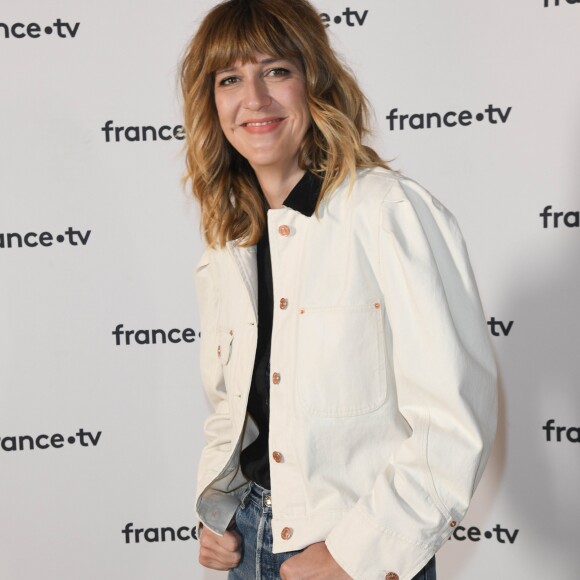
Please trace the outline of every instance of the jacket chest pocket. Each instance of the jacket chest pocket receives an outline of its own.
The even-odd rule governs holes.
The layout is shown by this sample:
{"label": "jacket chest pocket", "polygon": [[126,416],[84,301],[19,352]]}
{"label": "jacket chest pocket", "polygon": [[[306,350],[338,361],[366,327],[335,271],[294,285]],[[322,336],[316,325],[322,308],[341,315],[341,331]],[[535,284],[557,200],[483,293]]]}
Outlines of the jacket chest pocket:
{"label": "jacket chest pocket", "polygon": [[378,302],[367,305],[305,308],[300,316],[297,355],[297,393],[300,404],[306,412],[315,415],[329,417],[354,416],[369,413],[377,409],[385,402],[387,393],[385,353],[385,334],[382,322],[382,305]]}

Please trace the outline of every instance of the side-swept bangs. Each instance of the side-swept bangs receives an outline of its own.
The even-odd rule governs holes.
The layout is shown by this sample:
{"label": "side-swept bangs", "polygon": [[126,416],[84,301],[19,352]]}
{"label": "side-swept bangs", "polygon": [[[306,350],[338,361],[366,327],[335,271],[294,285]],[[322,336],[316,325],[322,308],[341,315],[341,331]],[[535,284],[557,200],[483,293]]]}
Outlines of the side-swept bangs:
{"label": "side-swept bangs", "polygon": [[220,5],[214,12],[205,32],[205,52],[204,56],[205,64],[205,75],[231,66],[239,60],[243,63],[254,61],[255,52],[281,58],[301,58],[303,51],[295,42],[296,38],[288,29],[290,24],[284,14],[278,14],[273,10],[268,11],[260,10],[259,3],[251,1]]}

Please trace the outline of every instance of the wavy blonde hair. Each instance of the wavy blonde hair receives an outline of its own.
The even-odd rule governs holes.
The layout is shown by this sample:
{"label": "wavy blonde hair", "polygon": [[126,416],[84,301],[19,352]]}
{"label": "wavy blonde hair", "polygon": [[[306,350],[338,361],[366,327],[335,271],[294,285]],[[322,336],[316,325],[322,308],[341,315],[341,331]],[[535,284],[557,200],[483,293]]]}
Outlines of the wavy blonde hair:
{"label": "wavy blonde hair", "polygon": [[368,104],[353,75],[341,63],[330,46],[326,32],[319,15],[307,0],[228,0],[217,5],[205,17],[187,49],[181,68],[181,83],[184,101],[186,164],[185,182],[191,181],[192,192],[200,202],[203,234],[210,246],[223,246],[227,241],[238,239],[243,246],[257,243],[265,225],[267,204],[251,166],[227,141],[220,126],[214,99],[214,72],[230,66],[239,60],[243,63],[253,61],[255,52],[282,58],[295,58],[301,62],[305,75],[306,97],[312,121],[299,153],[299,167],[324,177],[317,206],[325,195],[329,195],[348,176],[353,181],[358,167],[388,166],[372,148],[362,144],[362,138],[367,132]]}

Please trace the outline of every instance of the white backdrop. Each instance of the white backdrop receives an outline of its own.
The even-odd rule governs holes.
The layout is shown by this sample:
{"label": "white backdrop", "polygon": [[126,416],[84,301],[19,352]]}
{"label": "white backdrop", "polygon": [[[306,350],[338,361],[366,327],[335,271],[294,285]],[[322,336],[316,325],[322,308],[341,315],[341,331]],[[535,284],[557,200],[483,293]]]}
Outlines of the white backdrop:
{"label": "white backdrop", "polygon": [[[202,423],[208,410],[198,379],[198,322],[193,283],[194,267],[202,249],[196,206],[179,185],[183,167],[177,76],[180,54],[212,1],[104,0],[100,2],[3,0],[0,13],[0,579],[4,580],[173,580],[225,578],[198,566],[193,499],[196,463],[202,444]],[[444,580],[544,578],[575,580],[580,569],[578,538],[580,471],[579,241],[580,181],[580,1],[526,0],[467,2],[460,0],[317,0],[335,46],[356,73],[376,112],[374,143],[395,168],[420,181],[457,215],[470,249],[501,371],[501,426],[491,461],[467,518],[438,556],[439,577]],[[427,113],[437,113],[452,126],[427,127]]]}

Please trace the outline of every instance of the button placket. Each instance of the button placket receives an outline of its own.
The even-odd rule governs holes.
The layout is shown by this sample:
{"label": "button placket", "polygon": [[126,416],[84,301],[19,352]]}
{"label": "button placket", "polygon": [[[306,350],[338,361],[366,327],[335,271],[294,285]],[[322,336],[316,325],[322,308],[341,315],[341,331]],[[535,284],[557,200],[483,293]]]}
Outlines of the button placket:
{"label": "button placket", "polygon": [[[270,434],[270,456],[272,487],[276,486],[278,481],[293,482],[296,476],[286,464],[292,461],[291,447],[288,440],[290,434],[288,422],[288,406],[292,404],[291,391],[293,377],[291,367],[287,367],[289,351],[287,342],[292,336],[291,330],[296,322],[294,296],[297,282],[293,274],[301,256],[300,249],[302,238],[298,233],[301,217],[294,216],[292,210],[285,210],[285,213],[271,215],[277,220],[270,224],[270,232],[274,301],[273,336],[278,338],[273,341],[271,353],[272,371],[270,375],[271,382],[270,409],[271,421],[275,424]],[[293,537],[294,529],[286,525],[276,533],[282,541],[288,541]],[[280,512],[284,513],[287,501],[291,501],[294,494],[290,493],[288,497],[281,497],[277,505]],[[280,381],[283,373],[285,377],[285,382]],[[284,451],[288,451],[291,455],[287,457]]]}
{"label": "button placket", "polygon": [[[285,237],[290,236],[291,232],[291,227],[287,224],[280,224],[277,229],[280,236]],[[288,298],[284,297],[280,297],[279,302],[279,310],[286,310],[288,306]],[[279,372],[272,372],[272,384],[276,385],[280,384],[281,376]]]}

